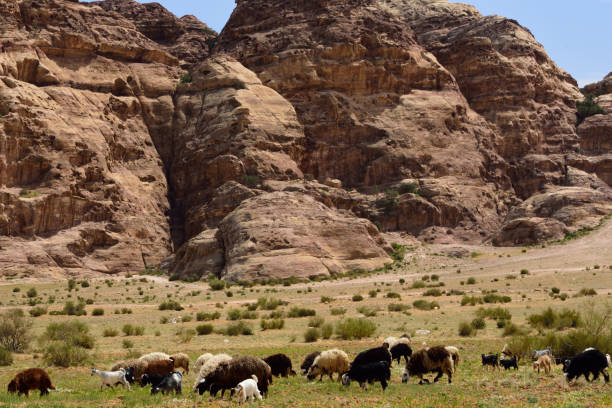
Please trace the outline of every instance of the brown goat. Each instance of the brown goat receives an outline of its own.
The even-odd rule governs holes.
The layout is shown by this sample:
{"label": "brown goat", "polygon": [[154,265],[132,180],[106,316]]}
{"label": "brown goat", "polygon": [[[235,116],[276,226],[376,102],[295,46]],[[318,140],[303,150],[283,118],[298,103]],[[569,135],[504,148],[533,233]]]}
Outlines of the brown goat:
{"label": "brown goat", "polygon": [[171,374],[174,370],[174,362],[173,358],[169,358],[171,359],[158,361],[153,361],[148,364],[143,374],[150,374],[148,375],[158,374],[162,375]]}
{"label": "brown goat", "polygon": [[444,346],[436,346],[429,348],[423,349],[416,352],[412,355],[406,366],[402,375],[402,382],[407,383],[410,376],[417,376],[420,380],[419,384],[423,384],[424,381],[429,383],[428,379],[423,379],[423,374],[431,372],[437,372],[434,382],[441,378],[443,374],[447,375],[450,384],[452,381],[452,374],[454,371],[454,364],[450,353]]}
{"label": "brown goat", "polygon": [[45,370],[38,368],[31,368],[20,372],[14,377],[8,385],[8,391],[13,393],[18,391],[18,395],[25,394],[27,397],[29,394],[29,390],[40,390],[40,395],[42,396],[49,393],[48,389],[55,390],[55,388],[52,384],[49,376]]}

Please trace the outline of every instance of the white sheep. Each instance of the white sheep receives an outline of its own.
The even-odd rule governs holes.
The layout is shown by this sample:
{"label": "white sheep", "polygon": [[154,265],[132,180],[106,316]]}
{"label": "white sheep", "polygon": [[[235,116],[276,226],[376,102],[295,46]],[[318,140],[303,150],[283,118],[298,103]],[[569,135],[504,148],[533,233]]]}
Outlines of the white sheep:
{"label": "white sheep", "polygon": [[456,371],[460,358],[458,348],[454,346],[445,346],[445,348],[450,354],[453,361],[453,371]]}
{"label": "white sheep", "polygon": [[102,371],[92,368],[91,375],[99,375],[102,381],[100,388],[102,390],[105,384],[113,389],[116,384],[121,383],[125,387],[127,387],[130,391],[130,387],[129,382],[125,379],[126,372],[123,368],[118,371]]}
{"label": "white sheep", "polygon": [[193,371],[198,373],[201,368],[209,359],[213,357],[213,354],[209,353],[204,353],[198,357],[194,364]]}
{"label": "white sheep", "polygon": [[214,371],[222,362],[227,362],[233,359],[229,354],[217,354],[208,359],[202,366],[195,380],[193,388],[194,392],[196,391],[197,387],[201,381]]}
{"label": "white sheep", "polygon": [[256,375],[252,375],[250,379],[244,380],[238,384],[234,390],[236,392],[238,401],[240,403],[245,402],[251,398],[255,401],[255,398],[262,400],[262,397],[257,385],[258,379]]}
{"label": "white sheep", "polygon": [[402,343],[409,345],[411,344],[411,340],[410,337],[405,337],[409,335],[403,335],[403,336],[399,338],[392,336],[390,336],[383,340],[383,346],[386,345],[390,349],[397,344]]}
{"label": "white sheep", "polygon": [[343,374],[350,370],[350,364],[348,356],[344,351],[336,349],[323,351],[318,357],[316,357],[308,371],[307,377],[310,381],[320,375],[320,382],[322,379],[323,375],[329,375],[330,379],[333,380],[333,374],[338,372],[338,381],[340,381]]}

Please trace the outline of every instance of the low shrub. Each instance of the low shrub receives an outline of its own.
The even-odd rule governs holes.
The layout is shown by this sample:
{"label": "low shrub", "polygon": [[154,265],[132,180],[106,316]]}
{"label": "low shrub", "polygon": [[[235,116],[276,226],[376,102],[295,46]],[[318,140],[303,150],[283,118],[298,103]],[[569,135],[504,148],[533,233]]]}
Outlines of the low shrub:
{"label": "low shrub", "polygon": [[473,277],[469,277],[466,282],[466,284],[471,285],[476,284],[476,279]]}
{"label": "low shrub", "polygon": [[62,311],[65,315],[83,316],[87,314],[85,310],[85,304],[81,302],[75,305],[73,302],[69,301],[67,302],[66,302]]}
{"label": "low shrub", "polygon": [[486,327],[486,323],[484,319],[482,318],[475,318],[471,323],[472,327],[477,330],[481,330],[485,328]]}
{"label": "low shrub", "polygon": [[105,328],[103,332],[103,337],[116,337],[118,334],[118,330],[111,328]]}
{"label": "low shrub", "polygon": [[13,364],[13,357],[11,351],[3,347],[0,347],[0,366],[9,366]]}
{"label": "low shrub", "polygon": [[158,309],[162,311],[167,310],[181,311],[185,309],[180,305],[180,303],[174,300],[169,299],[161,303],[158,307]]}
{"label": "low shrub", "polygon": [[386,298],[395,299],[401,299],[401,295],[399,293],[395,292],[387,292],[385,296]]}
{"label": "low shrub", "polygon": [[315,317],[311,317],[308,322],[308,327],[315,328],[319,328],[324,324],[325,320],[323,317],[317,316],[313,316]]}
{"label": "low shrub", "polygon": [[269,310],[267,311],[276,310],[279,306],[283,306],[288,304],[288,302],[279,299],[262,297],[263,298],[259,298],[257,303],[259,308],[262,310]]}
{"label": "low shrub", "polygon": [[[502,334],[504,337],[511,336],[515,336],[521,334],[522,334],[523,331],[515,324],[511,322],[506,322],[504,326],[503,327],[504,329]],[[503,321],[497,321],[499,322],[497,323],[501,322]]]}
{"label": "low shrub", "polygon": [[321,335],[323,339],[330,339],[333,333],[333,325],[330,323],[325,323],[321,328]]}
{"label": "low shrub", "polygon": [[347,311],[346,309],[342,308],[332,308],[330,311],[331,315],[335,316],[340,315],[344,315]]}
{"label": "low shrub", "polygon": [[37,306],[29,310],[29,314],[33,317],[38,317],[47,314],[47,308],[39,306]]}
{"label": "low shrub", "polygon": [[222,280],[217,279],[213,279],[208,281],[209,286],[211,290],[216,291],[220,291],[226,288],[226,282]]}
{"label": "low shrub", "polygon": [[458,330],[458,334],[463,337],[467,337],[472,336],[475,334],[475,330],[471,324],[467,322],[460,322]]}
{"label": "low shrub", "polygon": [[423,293],[423,297],[424,296],[438,297],[442,295],[442,292],[438,289],[429,289]]}
{"label": "low shrub", "polygon": [[100,308],[96,308],[92,310],[92,316],[103,316],[104,314],[104,309]]}
{"label": "low shrub", "polygon": [[336,334],[343,340],[359,339],[372,336],[376,331],[376,324],[368,319],[362,318],[347,318],[338,322],[336,326]]}
{"label": "low shrub", "polygon": [[253,331],[250,325],[242,321],[237,322],[229,325],[221,332],[229,336],[248,335],[253,335]]}
{"label": "low shrub", "polygon": [[355,302],[359,302],[364,300],[363,296],[359,294],[356,294],[352,296],[352,301]]}
{"label": "low shrub", "polygon": [[486,294],[483,298],[484,303],[490,304],[499,303],[508,303],[512,301],[511,297],[505,295],[501,296],[493,293],[488,293],[490,294]]}
{"label": "low shrub", "polygon": [[392,303],[388,305],[388,311],[391,312],[403,312],[410,309],[410,306],[408,305]]}
{"label": "low shrub", "polygon": [[540,330],[547,329],[551,329],[562,330],[568,328],[578,328],[582,323],[580,314],[576,311],[565,309],[559,313],[556,312],[550,307],[543,311],[544,312],[529,315],[527,319],[528,323],[533,327]]}
{"label": "low shrub", "polygon": [[321,298],[321,303],[328,304],[334,301],[334,299],[333,297],[323,296]]}
{"label": "low shrub", "polygon": [[321,337],[321,333],[319,329],[317,328],[311,327],[306,330],[304,334],[304,340],[306,343],[310,343],[315,342]]}
{"label": "low shrub", "polygon": [[217,311],[216,311],[212,313],[202,312],[198,312],[196,315],[196,320],[199,321],[210,321],[219,319],[221,317],[221,313]]}
{"label": "low shrub", "polygon": [[83,365],[91,359],[87,350],[94,348],[95,340],[89,333],[89,328],[86,323],[78,321],[69,321],[67,322],[51,323],[39,339],[40,345],[43,351],[43,360],[49,365],[64,367]]}
{"label": "low shrub", "polygon": [[426,311],[432,310],[440,307],[438,303],[434,301],[430,302],[429,302],[425,300],[421,299],[413,302],[413,307],[419,310]]}
{"label": "low shrub", "polygon": [[507,320],[511,320],[512,316],[509,310],[501,307],[491,308],[486,309],[482,307],[476,311],[476,316],[480,318],[487,318],[500,321]]}
{"label": "low shrub", "polygon": [[196,335],[196,331],[197,330],[188,328],[182,327],[176,333],[179,339],[179,343],[184,343],[182,344],[189,343]]}
{"label": "low shrub", "polygon": [[207,335],[212,333],[213,331],[213,325],[211,324],[204,324],[196,326],[196,329],[197,335]]}
{"label": "low shrub", "polygon": [[573,297],[575,297],[596,296],[597,294],[596,290],[592,288],[583,288],[579,290],[579,292]]}
{"label": "low shrub", "polygon": [[373,317],[377,315],[377,310],[364,306],[360,306],[362,307],[357,308],[357,312],[365,316],[366,317]]}
{"label": "low shrub", "polygon": [[30,298],[35,298],[37,295],[37,290],[34,288],[30,288],[26,293],[27,297]]}
{"label": "low shrub", "polygon": [[419,289],[424,288],[426,287],[426,283],[422,281],[414,281],[411,286],[412,289]]}
{"label": "low shrub", "polygon": [[372,298],[376,298],[378,293],[376,290],[370,290],[368,293],[369,297]]}
{"label": "low shrub", "polygon": [[268,320],[262,319],[260,322],[260,326],[262,330],[279,330],[284,328],[285,324],[285,323],[284,319],[274,319]]}
{"label": "low shrub", "polygon": [[316,311],[312,309],[301,308],[297,307],[292,307],[289,311],[287,315],[287,317],[292,318],[296,318],[314,316],[316,315]]}
{"label": "low shrub", "polygon": [[122,347],[125,349],[130,349],[134,347],[134,342],[128,339],[123,339],[122,343]]}
{"label": "low shrub", "polygon": [[478,304],[483,304],[484,302],[482,298],[483,297],[471,296],[470,296],[464,295],[461,301],[461,306],[464,306],[469,305],[474,306]]}

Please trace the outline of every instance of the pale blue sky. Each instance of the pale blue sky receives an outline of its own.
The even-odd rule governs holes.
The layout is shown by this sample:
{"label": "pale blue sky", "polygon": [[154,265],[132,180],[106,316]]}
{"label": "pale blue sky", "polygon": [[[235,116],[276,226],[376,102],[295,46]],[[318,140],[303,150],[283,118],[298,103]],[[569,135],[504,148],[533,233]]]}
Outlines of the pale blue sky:
{"label": "pale blue sky", "polygon": [[[612,0],[464,0],[460,2],[474,4],[484,15],[497,14],[515,19],[524,26],[530,29],[538,41],[544,45],[549,54],[556,63],[575,77],[581,85],[599,80],[612,71]],[[179,17],[188,14],[193,14],[212,28],[221,32],[235,5],[235,0],[157,0]]]}

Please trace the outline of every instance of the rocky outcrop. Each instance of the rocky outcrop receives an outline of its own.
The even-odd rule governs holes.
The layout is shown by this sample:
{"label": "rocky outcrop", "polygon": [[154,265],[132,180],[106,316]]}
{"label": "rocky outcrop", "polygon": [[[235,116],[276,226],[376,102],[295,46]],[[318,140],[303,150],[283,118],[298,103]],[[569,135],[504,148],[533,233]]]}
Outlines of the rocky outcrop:
{"label": "rocky outcrop", "polygon": [[582,99],[574,79],[554,63],[529,31],[516,21],[499,16],[483,16],[472,6],[440,0],[378,0],[381,4],[408,24],[414,31],[419,43],[434,54],[442,65],[452,73],[471,107],[498,127],[501,137],[496,148],[503,157],[513,159],[529,153],[557,153],[577,146],[575,127],[575,101]]}
{"label": "rocky outcrop", "polygon": [[386,244],[376,227],[369,221],[335,211],[306,195],[295,193],[276,192],[262,195],[245,201],[220,224],[219,232],[225,249],[227,262],[222,274],[224,278],[232,280],[252,280],[293,276],[306,279],[321,276],[326,276],[351,270],[369,270],[381,267],[392,261],[382,247]]}
{"label": "rocky outcrop", "polygon": [[0,261],[3,273],[86,273],[92,271],[111,273],[140,270],[158,264],[171,253],[168,190],[163,164],[151,138],[147,115],[143,112],[149,102],[171,97],[179,77],[176,59],[137,31],[132,23],[102,9],[74,2],[47,0],[10,2],[8,13],[4,2],[3,28],[12,35],[2,37],[0,60],[0,219]]}
{"label": "rocky outcrop", "polygon": [[[60,276],[98,272],[113,273],[162,266],[178,277],[196,279],[210,274],[233,280],[322,276],[349,270],[378,268],[389,262],[387,237],[452,244],[489,242],[507,246],[541,242],[598,222],[600,216],[610,213],[612,170],[609,113],[589,117],[576,129],[575,101],[582,99],[574,80],[552,62],[528,30],[500,16],[482,16],[474,7],[442,0],[241,0],[220,36],[192,16],[177,18],[157,3],[143,4],[130,0],[109,0],[86,3],[63,0],[5,0],[0,6],[0,263],[3,274]],[[606,112],[612,112],[608,77],[591,89]]]}
{"label": "rocky outcrop", "polygon": [[495,222],[506,209],[494,196],[493,191],[510,187],[503,162],[493,151],[495,135],[483,119],[470,109],[452,75],[416,42],[412,32],[402,21],[383,10],[376,1],[321,1],[305,3],[278,1],[240,1],[218,42],[216,51],[230,53],[255,72],[264,84],[275,89],[295,106],[299,121],[304,125],[307,147],[299,164],[303,172],[319,180],[338,179],[347,188],[356,187],[368,194],[372,186],[389,186],[404,179],[434,179],[443,191],[445,181],[472,186],[492,198],[492,222],[479,224],[475,208],[454,202],[451,206],[434,201],[445,194],[439,192],[402,204],[404,216],[370,217],[371,209],[361,213],[378,222],[385,229],[405,228],[416,234],[433,225],[455,228],[464,220],[479,235],[486,235],[495,229]]}
{"label": "rocky outcrop", "polygon": [[158,3],[148,3],[142,4],[133,0],[106,0],[89,3],[109,11],[117,12],[119,18],[125,18],[133,22],[137,30],[145,36],[155,42],[163,49],[179,59],[184,69],[189,69],[207,57],[214,43],[217,33],[191,15],[178,18]]}

